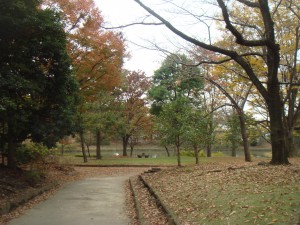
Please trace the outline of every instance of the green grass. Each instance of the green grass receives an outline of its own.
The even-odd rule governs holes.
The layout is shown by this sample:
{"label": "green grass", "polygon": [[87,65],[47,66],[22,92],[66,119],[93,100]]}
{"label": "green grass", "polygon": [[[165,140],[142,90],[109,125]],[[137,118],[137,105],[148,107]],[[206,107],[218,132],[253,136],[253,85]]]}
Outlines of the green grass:
{"label": "green grass", "polygon": [[[183,168],[178,168],[170,170],[165,170],[157,174],[153,174],[147,178],[151,185],[162,197],[165,202],[177,215],[180,219],[188,224],[211,224],[218,225],[229,224],[233,225],[238,224],[253,224],[268,225],[272,224],[283,225],[295,225],[300,223],[300,180],[299,173],[300,159],[295,159],[291,160],[293,164],[289,166],[258,166],[253,163],[248,168],[247,163],[236,163],[236,159],[232,158],[220,157],[205,162],[199,167],[194,167],[190,166]],[[230,167],[240,167],[240,169],[227,170]],[[217,172],[208,172],[215,170]]]}
{"label": "green grass", "polygon": [[[95,157],[88,158],[88,162],[84,163],[82,157],[77,157],[69,155],[64,155],[66,156],[60,157],[60,162],[66,164],[76,164],[97,165],[127,165],[125,166],[134,165],[146,166],[150,165],[155,166],[153,165],[162,166],[176,166],[177,164],[177,157],[173,156],[168,157],[148,158],[125,157],[115,157],[105,156],[100,160],[96,160]],[[195,158],[193,157],[183,156],[182,155],[181,160],[182,165],[191,165],[195,164]],[[202,161],[206,160],[203,157]]]}
{"label": "green grass", "polygon": [[[207,199],[210,199],[209,204],[200,211],[205,215],[194,220],[202,224],[210,224],[221,225],[230,223],[231,224],[296,224],[299,215],[296,211],[299,213],[300,203],[300,194],[299,183],[296,184],[286,185],[283,190],[282,186],[270,184],[259,187],[259,190],[255,190],[253,186],[245,184],[232,184],[225,187],[227,188],[212,187],[207,195]],[[199,201],[201,199],[194,199]]]}

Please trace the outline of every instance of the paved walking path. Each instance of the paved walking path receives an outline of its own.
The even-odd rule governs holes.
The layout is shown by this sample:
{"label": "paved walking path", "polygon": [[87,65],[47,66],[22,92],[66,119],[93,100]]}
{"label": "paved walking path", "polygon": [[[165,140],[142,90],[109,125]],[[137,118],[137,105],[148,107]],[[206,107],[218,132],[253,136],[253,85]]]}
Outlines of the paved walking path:
{"label": "paved walking path", "polygon": [[115,177],[108,177],[88,178],[88,179],[72,183],[60,190],[53,196],[29,210],[21,217],[11,221],[8,225],[97,225],[127,225],[130,221],[126,214],[124,209],[125,205],[125,194],[123,188],[124,181],[130,176],[117,176]]}

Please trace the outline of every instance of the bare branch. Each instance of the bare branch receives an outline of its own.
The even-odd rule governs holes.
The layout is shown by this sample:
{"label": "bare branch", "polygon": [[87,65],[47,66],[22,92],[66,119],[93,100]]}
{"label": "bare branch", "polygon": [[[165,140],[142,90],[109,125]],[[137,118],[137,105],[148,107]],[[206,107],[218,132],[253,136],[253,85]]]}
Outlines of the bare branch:
{"label": "bare branch", "polygon": [[253,2],[245,0],[236,0],[239,1],[241,3],[242,3],[250,7],[255,8],[259,8],[259,3],[255,2]]}
{"label": "bare branch", "polygon": [[[214,52],[220,53],[229,57],[236,61],[245,71],[253,83],[265,99],[268,99],[269,95],[266,89],[255,74],[253,70],[246,60],[245,60],[235,51],[228,50],[214,45],[209,45],[194,38],[193,38],[182,32],[176,28],[168,21],[158,14],[153,10],[145,5],[139,0],[133,0],[137,3],[149,13],[159,20],[170,30],[174,33],[179,36],[183,39],[195,45]],[[221,10],[226,11],[226,7]],[[217,0],[220,1],[224,4],[225,3],[221,1],[223,0]]]}
{"label": "bare branch", "polygon": [[226,24],[226,28],[234,35],[236,39],[236,43],[246,46],[264,46],[268,43],[267,42],[265,39],[257,40],[245,40],[242,34],[235,28],[230,20],[227,8],[223,0],[217,0],[222,11],[222,13],[224,20]]}
{"label": "bare branch", "polygon": [[136,23],[132,23],[124,25],[113,27],[107,27],[101,26],[101,28],[109,30],[114,29],[120,29],[132,26],[139,25],[146,25],[150,26],[149,25],[151,26],[164,25],[163,23],[154,23],[138,22],[134,22]]}

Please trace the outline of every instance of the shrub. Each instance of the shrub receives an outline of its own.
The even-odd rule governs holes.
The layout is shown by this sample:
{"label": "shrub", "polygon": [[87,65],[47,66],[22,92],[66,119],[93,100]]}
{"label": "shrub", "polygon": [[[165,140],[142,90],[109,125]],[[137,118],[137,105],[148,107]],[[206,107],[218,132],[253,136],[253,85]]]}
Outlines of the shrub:
{"label": "shrub", "polygon": [[206,157],[207,156],[205,152],[203,151],[205,150],[200,150],[199,154],[197,155],[200,157]]}
{"label": "shrub", "polygon": [[219,157],[223,156],[223,153],[220,151],[212,153],[212,156],[215,157]]}
{"label": "shrub", "polygon": [[181,150],[180,153],[181,156],[186,156],[195,157],[194,151],[190,150]]}
{"label": "shrub", "polygon": [[47,147],[41,144],[35,143],[25,143],[27,144],[23,144],[18,148],[17,153],[17,160],[19,164],[25,164],[34,162],[39,161],[44,161],[45,157],[49,155],[49,151]]}
{"label": "shrub", "polygon": [[26,178],[25,176],[26,181],[29,185],[34,186],[41,182],[45,177],[45,175],[42,171],[36,170],[31,170],[26,172]]}
{"label": "shrub", "polygon": [[[181,156],[186,156],[195,157],[195,154],[193,150],[182,150],[180,153]],[[200,150],[198,154],[199,157],[206,157],[206,152],[205,154],[204,150]]]}

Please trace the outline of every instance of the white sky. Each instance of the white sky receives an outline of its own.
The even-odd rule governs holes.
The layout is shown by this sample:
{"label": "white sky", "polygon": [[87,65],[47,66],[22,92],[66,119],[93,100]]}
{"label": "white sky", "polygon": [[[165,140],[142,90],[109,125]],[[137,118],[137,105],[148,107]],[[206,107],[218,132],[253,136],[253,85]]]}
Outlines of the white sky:
{"label": "white sky", "polygon": [[[131,55],[131,59],[125,63],[125,68],[131,70],[141,70],[145,72],[149,76],[153,76],[153,71],[159,68],[164,56],[163,54],[157,51],[147,49],[139,46],[151,46],[150,41],[156,42],[160,42],[165,39],[162,34],[161,29],[156,26],[150,26],[136,25],[126,28],[120,29],[123,33],[125,38],[127,41],[128,49]],[[142,17],[146,14],[146,11],[139,6],[139,5],[132,0],[94,0],[106,22],[106,27],[114,27],[127,24],[138,21]],[[138,46],[132,43],[140,45]]]}
{"label": "white sky", "polygon": [[[154,43],[163,49],[173,52],[183,49],[186,49],[186,42],[171,32],[164,26],[154,26],[136,25],[120,29],[127,41],[128,49],[131,55],[131,59],[125,63],[125,68],[131,70],[143,70],[148,76],[152,76],[154,71],[160,67],[161,63],[166,56],[165,54],[159,51],[146,49],[145,47],[154,49],[153,44]],[[172,1],[150,0],[144,0],[142,1],[160,14],[163,14],[165,18],[178,28],[186,33],[203,41],[207,41],[208,33],[207,26],[202,23],[195,17],[193,15],[208,15],[212,10],[213,6],[201,1],[192,1],[180,0]],[[142,21],[148,13],[133,0],[94,0],[106,22],[105,27],[115,27]],[[183,9],[186,9],[192,14],[188,15]],[[208,25],[212,25],[211,21],[206,21]],[[153,22],[153,16],[152,21],[147,19],[147,22]],[[177,3],[176,7],[172,7]]]}

